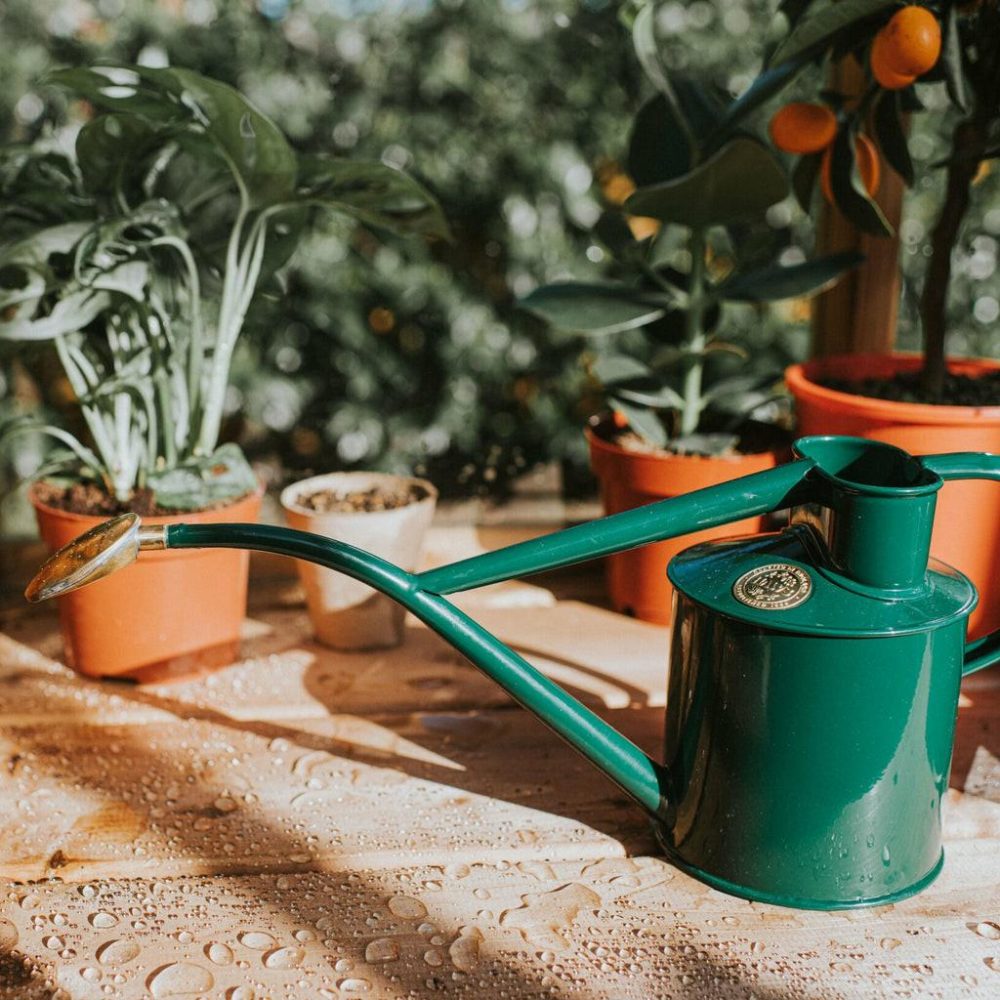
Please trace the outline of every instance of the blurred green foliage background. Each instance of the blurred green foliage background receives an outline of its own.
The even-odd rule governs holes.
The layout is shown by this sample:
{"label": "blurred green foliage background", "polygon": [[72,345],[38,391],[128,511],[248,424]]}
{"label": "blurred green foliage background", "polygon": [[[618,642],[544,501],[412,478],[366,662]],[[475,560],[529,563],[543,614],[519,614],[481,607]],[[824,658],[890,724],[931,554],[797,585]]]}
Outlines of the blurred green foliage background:
{"label": "blurred green foliage background", "polygon": [[[0,8],[0,138],[24,142],[53,129],[70,139],[81,112],[36,81],[49,67],[107,59],[187,66],[237,86],[280,124],[297,147],[378,159],[410,170],[439,197],[456,234],[451,247],[390,240],[335,222],[300,247],[290,264],[284,294],[257,301],[236,366],[229,427],[252,455],[276,458],[288,472],[358,467],[421,471],[451,494],[504,491],[514,477],[541,461],[561,462],[570,488],[587,484],[582,425],[597,403],[588,391],[579,341],[557,337],[516,307],[516,299],[543,281],[601,274],[604,251],[588,234],[606,194],[613,193],[631,119],[646,92],[617,3],[601,0],[7,0]],[[668,65],[694,71],[732,93],[744,90],[759,67],[765,44],[781,27],[768,0],[699,0],[660,4],[658,23]],[[996,269],[1000,216],[1000,183],[991,175],[981,182],[958,256],[952,303],[952,347],[956,353],[1000,354],[1000,278]],[[950,122],[937,86],[922,91],[933,113],[916,116],[911,144],[921,179],[908,198],[902,232],[906,280],[899,345],[917,346],[915,296],[941,184],[941,172],[921,170],[943,155]],[[6,347],[0,355],[0,410],[37,397],[58,414],[67,401],[47,350]],[[808,351],[806,308],[735,313],[745,343],[775,367]],[[787,235],[789,261],[811,250],[812,226],[790,203],[770,212],[770,224]],[[31,472],[41,447],[25,439],[6,449],[8,483]],[[806,74],[798,85],[802,94],[816,93],[816,77]]]}

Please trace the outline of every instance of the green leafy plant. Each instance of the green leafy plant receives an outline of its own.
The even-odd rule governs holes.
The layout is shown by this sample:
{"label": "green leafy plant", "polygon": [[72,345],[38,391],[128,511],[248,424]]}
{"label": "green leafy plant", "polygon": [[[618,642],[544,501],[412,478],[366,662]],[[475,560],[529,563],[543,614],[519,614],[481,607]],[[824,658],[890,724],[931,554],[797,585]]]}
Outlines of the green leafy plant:
{"label": "green leafy plant", "polygon": [[88,443],[51,424],[41,428],[65,447],[61,462],[79,476],[96,479],[122,504],[138,489],[150,489],[160,507],[193,510],[256,488],[254,477],[240,451],[233,445],[218,446],[233,353],[256,291],[287,259],[319,209],[341,213],[377,229],[446,237],[446,224],[433,197],[409,176],[386,165],[296,154],[276,124],[231,87],[191,71],[130,66],[98,66],[57,71],[47,78],[92,105],[95,113],[79,131],[72,154],[65,154],[44,138],[29,147],[7,147],[0,158],[0,339],[53,342],[90,434]]}
{"label": "green leafy plant", "polygon": [[[640,108],[632,127],[626,165],[635,188],[621,208],[605,211],[594,232],[614,256],[615,279],[599,283],[563,282],[538,287],[521,301],[524,306],[558,328],[600,338],[642,328],[649,342],[648,361],[627,353],[604,353],[590,367],[610,406],[650,445],[683,453],[715,455],[734,447],[735,426],[774,395],[765,390],[778,374],[742,372],[709,382],[706,360],[713,352],[744,353],[737,345],[720,340],[715,334],[726,302],[764,303],[805,296],[826,287],[861,259],[857,254],[842,254],[782,266],[775,259],[778,241],[764,219],[766,210],[791,194],[788,179],[777,157],[761,140],[739,125],[729,103],[718,93],[662,65],[655,34],[655,5],[641,7],[631,27],[636,55],[657,93]],[[660,225],[652,236],[634,237],[628,216],[656,219]],[[685,272],[670,264],[679,235],[689,264]]]}
{"label": "green leafy plant", "polygon": [[[1000,6],[996,0],[975,0],[959,3],[952,0],[904,5],[892,0],[787,0],[781,5],[790,27],[769,58],[768,67],[734,107],[733,120],[741,120],[810,64],[826,68],[831,62],[849,57],[865,68],[865,85],[859,98],[823,90],[818,96],[837,113],[837,133],[829,147],[802,155],[794,170],[796,194],[807,210],[812,203],[816,177],[827,173],[827,195],[855,226],[874,235],[889,236],[893,233],[859,168],[857,151],[870,144],[866,131],[875,139],[882,159],[911,187],[917,174],[908,144],[906,117],[925,108],[919,92],[926,87],[940,87],[947,95],[945,113],[954,118],[950,153],[933,166],[947,171],[940,213],[930,233],[930,253],[919,304],[925,354],[920,383],[929,400],[940,398],[946,375],[947,304],[953,256],[972,198],[972,187],[984,164],[1000,156]],[[907,18],[912,29],[902,42],[897,31]]]}

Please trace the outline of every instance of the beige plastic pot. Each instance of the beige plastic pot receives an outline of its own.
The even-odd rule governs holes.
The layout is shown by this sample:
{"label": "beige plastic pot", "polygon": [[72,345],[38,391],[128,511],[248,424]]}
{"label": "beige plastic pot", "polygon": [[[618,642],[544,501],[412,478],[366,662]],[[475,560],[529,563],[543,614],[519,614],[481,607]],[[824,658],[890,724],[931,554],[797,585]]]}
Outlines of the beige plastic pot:
{"label": "beige plastic pot", "polygon": [[[421,553],[424,537],[434,515],[438,490],[425,480],[387,474],[358,472],[326,474],[299,481],[285,488],[280,499],[289,525],[294,528],[319,534],[365,549],[407,570],[416,570]],[[357,650],[394,647],[402,643],[405,612],[402,606],[367,586],[344,575],[308,562],[297,561],[299,576],[306,594],[307,605],[315,636],[322,643],[341,650]],[[427,495],[421,500],[393,510],[366,512],[317,512],[303,505],[300,498],[324,489],[346,494],[381,487],[395,492],[410,485],[422,486]]]}

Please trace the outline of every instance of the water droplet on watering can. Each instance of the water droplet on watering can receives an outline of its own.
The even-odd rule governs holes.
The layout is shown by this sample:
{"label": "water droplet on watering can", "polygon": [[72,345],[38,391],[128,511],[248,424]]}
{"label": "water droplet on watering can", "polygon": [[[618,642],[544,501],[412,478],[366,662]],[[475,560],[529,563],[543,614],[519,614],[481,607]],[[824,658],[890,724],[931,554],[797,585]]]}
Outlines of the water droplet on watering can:
{"label": "water droplet on watering can", "polygon": [[85,967],[80,970],[81,978],[88,982],[98,982],[103,978],[103,974],[100,969],[93,967]]}
{"label": "water droplet on watering can", "polygon": [[440,966],[443,962],[443,954],[438,948],[433,948],[426,951],[423,956],[426,963],[434,967]]}
{"label": "water droplet on watering can", "polygon": [[259,931],[247,931],[238,935],[238,941],[244,946],[250,949],[263,951],[273,947],[276,943],[274,937],[267,932]]}
{"label": "water droplet on watering can", "polygon": [[1000,973],[1000,957],[991,956],[984,959],[984,965],[989,969],[994,972]]}
{"label": "water droplet on watering can", "polygon": [[79,894],[85,899],[94,899],[98,894],[99,890],[93,884],[85,884],[79,888]]}
{"label": "water droplet on watering can", "polygon": [[65,941],[60,937],[55,935],[51,935],[46,937],[43,941],[44,946],[49,949],[58,950],[65,947]]}
{"label": "water droplet on watering can", "polygon": [[397,943],[389,938],[379,938],[370,942],[365,948],[365,960],[370,963],[389,962],[399,958],[399,951]]}
{"label": "water droplet on watering can", "polygon": [[880,945],[883,949],[892,950],[900,946],[902,942],[899,939],[886,937],[880,940]]}
{"label": "water droplet on watering can", "polygon": [[22,909],[27,910],[33,909],[38,907],[40,903],[40,899],[38,895],[34,893],[28,893],[20,899],[19,905]]}
{"label": "water droplet on watering can", "polygon": [[206,955],[214,964],[222,966],[228,965],[232,963],[234,956],[231,948],[226,944],[219,942],[210,942],[204,949]]}
{"label": "water droplet on watering can", "polygon": [[214,978],[207,969],[189,962],[177,962],[162,967],[153,973],[147,982],[147,986],[152,996],[158,1000],[169,997],[195,995],[214,988]]}
{"label": "water droplet on watering can", "polygon": [[276,969],[288,969],[297,968],[305,958],[305,950],[299,947],[280,947],[266,953],[263,958],[263,963],[267,968]]}
{"label": "water droplet on watering can", "polygon": [[87,916],[89,922],[94,928],[105,929],[110,928],[118,924],[118,918],[113,914],[107,911],[98,911]]}
{"label": "water droplet on watering can", "polygon": [[982,921],[975,925],[974,929],[976,934],[991,940],[996,940],[1000,939],[1000,925],[991,921]]}
{"label": "water droplet on watering can", "polygon": [[227,1000],[256,1000],[256,994],[253,988],[245,985],[230,988],[225,995]]}
{"label": "water droplet on watering can", "polygon": [[416,919],[427,915],[427,910],[422,902],[412,897],[401,895],[389,898],[387,905],[390,912],[395,916],[406,919]]}
{"label": "water droplet on watering can", "polygon": [[98,947],[95,954],[98,961],[104,965],[117,965],[126,964],[139,956],[141,950],[138,944],[133,941],[122,939],[116,939],[104,943]]}
{"label": "water droplet on watering can", "polygon": [[891,855],[889,846],[885,845],[882,850],[882,864],[887,867],[891,864]]}

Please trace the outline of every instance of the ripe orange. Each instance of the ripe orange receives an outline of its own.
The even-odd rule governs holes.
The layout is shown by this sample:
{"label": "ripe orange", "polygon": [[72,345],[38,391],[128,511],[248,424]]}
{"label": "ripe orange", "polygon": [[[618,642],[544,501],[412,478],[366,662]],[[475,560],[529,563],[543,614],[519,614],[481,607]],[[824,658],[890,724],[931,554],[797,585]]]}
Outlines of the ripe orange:
{"label": "ripe orange", "polygon": [[887,54],[887,37],[884,30],[877,34],[871,48],[870,61],[873,76],[880,86],[888,90],[900,90],[912,84],[916,79],[915,75],[902,74],[897,72],[890,66]]}
{"label": "ripe orange", "polygon": [[899,10],[879,33],[884,36],[884,57],[887,68],[901,76],[919,76],[930,70],[936,63],[940,54],[942,43],[941,27],[935,15],[925,7],[910,5]]}
{"label": "ripe orange", "polygon": [[835,138],[837,125],[835,113],[826,106],[805,102],[794,102],[781,107],[771,119],[769,129],[771,137],[776,147],[786,152],[796,154],[808,154],[818,152],[827,147]]}
{"label": "ripe orange", "polygon": [[[873,142],[866,136],[859,134],[856,139],[855,148],[855,163],[865,188],[869,195],[874,196],[880,186],[881,166],[878,152]],[[824,155],[821,168],[821,187],[827,202],[834,203],[831,180],[832,160],[832,146]]]}

